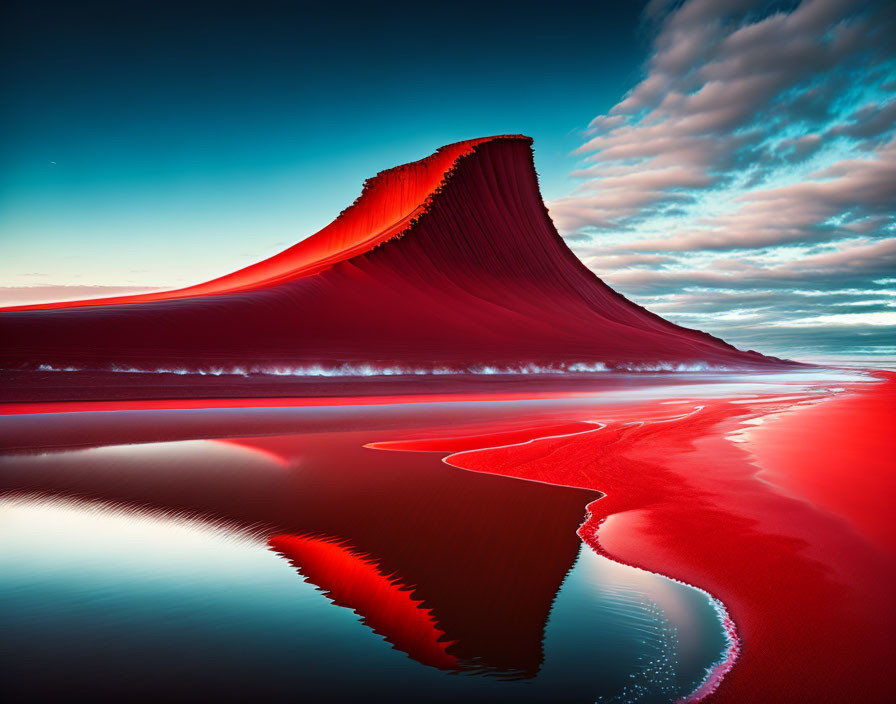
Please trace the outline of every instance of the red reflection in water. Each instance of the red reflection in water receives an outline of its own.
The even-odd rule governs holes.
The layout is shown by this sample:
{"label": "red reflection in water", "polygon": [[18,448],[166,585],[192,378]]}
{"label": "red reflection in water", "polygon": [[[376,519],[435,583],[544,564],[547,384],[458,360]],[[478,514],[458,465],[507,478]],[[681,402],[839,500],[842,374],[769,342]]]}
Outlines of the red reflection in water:
{"label": "red reflection in water", "polygon": [[382,635],[398,649],[410,654],[421,663],[446,670],[459,669],[458,660],[445,651],[452,644],[445,640],[445,633],[439,627],[430,610],[423,608],[422,601],[411,597],[411,587],[401,581],[401,576],[384,574],[373,559],[332,538],[286,535],[274,535],[269,538],[269,544],[288,559],[301,572],[308,582],[315,584],[337,605],[354,609],[370,628]]}
{"label": "red reflection in water", "polygon": [[[58,450],[63,440],[116,440],[110,451],[83,450],[32,455],[33,451],[0,457],[0,490],[98,499],[140,508],[188,513],[243,526],[262,536],[338,604],[358,611],[367,625],[418,662],[442,668],[487,670],[508,677],[534,677],[543,662],[542,640],[553,600],[582,544],[575,533],[595,492],[541,485],[457,471],[432,454],[380,452],[362,447],[368,442],[408,432],[408,417],[398,423],[404,430],[389,429],[223,438],[209,444],[206,454],[196,442],[182,449],[167,443],[125,446],[129,440],[158,436],[181,439],[190,434],[200,437],[221,425],[215,416],[193,419],[195,426],[167,415],[130,417],[103,413],[22,418],[34,425],[34,441]],[[242,428],[264,429],[266,420],[241,417]],[[418,427],[434,421],[416,412]],[[292,418],[278,422],[295,427],[301,423]],[[336,424],[356,422],[342,415]]]}

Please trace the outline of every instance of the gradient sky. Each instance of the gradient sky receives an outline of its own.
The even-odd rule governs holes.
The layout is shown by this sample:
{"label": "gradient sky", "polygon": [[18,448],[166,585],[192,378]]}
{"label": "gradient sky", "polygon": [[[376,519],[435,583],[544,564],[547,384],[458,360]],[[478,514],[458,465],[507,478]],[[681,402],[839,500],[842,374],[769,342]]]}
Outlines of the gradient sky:
{"label": "gradient sky", "polygon": [[605,110],[635,81],[648,39],[636,40],[641,6],[582,9],[579,3],[555,3],[547,16],[515,3],[445,3],[426,9],[426,3],[314,4],[290,2],[161,2],[54,3],[26,0],[6,25],[6,94],[16,97],[2,116],[3,200],[0,221],[5,253],[0,269],[0,284],[177,285],[219,275],[273,253],[323,227],[359,195],[362,182],[380,170],[427,155],[443,144],[478,136],[522,131],[537,140],[546,197],[568,193],[578,133],[598,111]]}
{"label": "gradient sky", "polygon": [[272,2],[30,2],[13,3],[2,21],[5,107],[0,116],[0,298],[8,302],[42,295],[36,287],[174,287],[205,280],[273,254],[325,225],[358,195],[363,180],[382,169],[424,156],[443,143],[489,134],[522,132],[535,138],[536,162],[552,215],[571,246],[593,270],[630,297],[673,320],[767,352],[896,351],[896,141],[896,23],[889,3],[831,0],[784,2],[689,0],[685,2],[372,4],[366,6]]}

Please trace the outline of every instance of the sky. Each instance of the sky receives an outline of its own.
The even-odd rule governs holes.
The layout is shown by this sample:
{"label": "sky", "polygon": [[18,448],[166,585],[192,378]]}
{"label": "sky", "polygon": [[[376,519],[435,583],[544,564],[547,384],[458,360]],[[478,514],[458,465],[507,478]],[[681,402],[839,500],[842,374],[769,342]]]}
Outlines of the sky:
{"label": "sky", "polygon": [[609,109],[593,117],[576,152],[578,186],[549,204],[553,218],[581,259],[616,288],[652,310],[679,323],[708,330],[736,344],[800,356],[822,353],[896,353],[896,7],[893,3],[818,0],[774,6],[743,1],[693,0],[677,5],[652,1],[644,14],[655,26],[640,80]]}
{"label": "sky", "polygon": [[324,226],[357,197],[364,179],[385,168],[425,156],[442,144],[488,134],[522,133],[532,135],[543,194],[561,235],[589,267],[625,295],[676,322],[710,331],[738,345],[778,354],[896,352],[896,12],[886,2],[701,0],[636,2],[389,4],[326,3],[321,8],[293,2],[29,2],[10,3],[2,19],[2,89],[7,99],[0,123],[0,302],[10,303],[54,295],[77,296],[186,285],[221,275],[280,251]]}

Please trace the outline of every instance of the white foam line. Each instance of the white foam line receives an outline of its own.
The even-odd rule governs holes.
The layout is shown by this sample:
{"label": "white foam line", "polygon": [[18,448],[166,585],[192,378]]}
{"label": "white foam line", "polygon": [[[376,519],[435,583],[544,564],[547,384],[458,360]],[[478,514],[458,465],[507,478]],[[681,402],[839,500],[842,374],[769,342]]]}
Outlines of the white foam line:
{"label": "white foam line", "polygon": [[650,373],[725,372],[748,371],[748,369],[713,365],[705,362],[680,363],[662,362],[646,363],[558,362],[545,365],[526,363],[503,365],[480,364],[461,367],[438,366],[428,367],[407,367],[380,365],[373,363],[346,363],[334,366],[312,365],[298,365],[213,366],[202,368],[170,367],[148,368],[115,364],[105,368],[90,368],[67,365],[39,364],[34,371],[47,372],[80,372],[148,374],[172,374],[184,376],[231,376],[350,377],[456,375],[522,375],[619,372],[626,373]]}
{"label": "white foam line", "polygon": [[[693,589],[703,594],[708,600],[715,611],[725,635],[727,647],[724,656],[710,667],[698,687],[685,697],[677,700],[677,704],[695,704],[715,692],[726,675],[733,667],[740,653],[741,644],[735,624],[723,602],[706,590],[698,586],[655,572],[644,570],[652,574]],[[644,420],[633,423],[641,426],[683,420],[704,410],[706,406],[698,405],[689,412],[676,417],[649,421]],[[592,515],[591,506],[606,496],[605,494],[587,506],[588,516],[580,528],[580,536],[584,538],[582,534]],[[593,528],[592,537],[596,545],[600,545],[598,532],[606,517]],[[626,564],[601,548],[601,554],[619,564]]]}
{"label": "white foam line", "polygon": [[[597,432],[607,427],[607,424],[599,421],[579,421],[598,426],[594,428],[563,434],[533,438],[525,441],[462,451],[449,454],[441,460],[443,463],[461,470],[482,473],[452,464],[449,460],[455,457],[473,453],[529,445],[538,441],[565,438]],[[523,477],[517,477],[506,475],[500,476],[547,485],[581,489],[581,486],[561,484]]]}

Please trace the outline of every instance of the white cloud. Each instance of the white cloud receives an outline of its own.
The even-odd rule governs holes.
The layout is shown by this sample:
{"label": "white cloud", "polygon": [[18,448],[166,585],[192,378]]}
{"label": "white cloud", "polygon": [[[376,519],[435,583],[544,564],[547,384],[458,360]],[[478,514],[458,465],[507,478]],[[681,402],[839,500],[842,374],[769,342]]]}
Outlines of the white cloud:
{"label": "white cloud", "polygon": [[[573,175],[582,184],[568,196],[549,203],[551,215],[585,263],[625,293],[661,311],[670,302],[680,320],[688,316],[679,297],[684,288],[702,287],[705,298],[724,288],[737,291],[726,299],[728,310],[691,311],[691,318],[705,320],[710,330],[724,334],[726,325],[777,320],[789,300],[810,325],[867,326],[891,312],[857,310],[830,320],[830,290],[853,288],[874,293],[865,300],[882,300],[874,283],[896,268],[896,84],[891,78],[896,68],[896,8],[883,0],[804,0],[790,8],[773,11],[760,1],[652,0],[644,13],[656,30],[643,79],[608,112],[593,119],[577,152],[583,163]],[[764,290],[765,305],[751,308],[743,298]],[[817,299],[797,294],[794,289],[818,291]]]}
{"label": "white cloud", "polygon": [[847,313],[801,318],[785,321],[776,321],[769,323],[776,326],[795,327],[812,327],[832,325],[845,325],[849,326],[860,325],[885,326],[896,326],[896,312],[882,311],[865,313]]}

